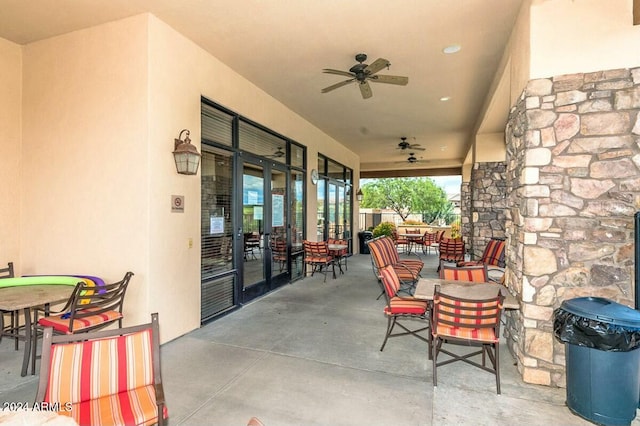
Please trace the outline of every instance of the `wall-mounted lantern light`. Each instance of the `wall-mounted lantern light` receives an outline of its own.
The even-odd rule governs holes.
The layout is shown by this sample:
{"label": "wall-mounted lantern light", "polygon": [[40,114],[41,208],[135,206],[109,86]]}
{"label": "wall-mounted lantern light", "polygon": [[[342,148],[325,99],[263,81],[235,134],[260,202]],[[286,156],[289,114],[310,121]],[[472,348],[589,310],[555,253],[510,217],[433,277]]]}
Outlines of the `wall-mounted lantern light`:
{"label": "wall-mounted lantern light", "polygon": [[[189,137],[190,131],[184,128],[180,133],[178,138],[173,140],[175,141],[173,154],[178,174],[193,175],[197,174],[201,156],[196,147],[192,145]],[[182,138],[184,133],[186,133],[184,140]]]}
{"label": "wall-mounted lantern light", "polygon": [[363,198],[363,194],[360,188],[359,188],[356,194],[356,198],[358,202],[361,202]]}

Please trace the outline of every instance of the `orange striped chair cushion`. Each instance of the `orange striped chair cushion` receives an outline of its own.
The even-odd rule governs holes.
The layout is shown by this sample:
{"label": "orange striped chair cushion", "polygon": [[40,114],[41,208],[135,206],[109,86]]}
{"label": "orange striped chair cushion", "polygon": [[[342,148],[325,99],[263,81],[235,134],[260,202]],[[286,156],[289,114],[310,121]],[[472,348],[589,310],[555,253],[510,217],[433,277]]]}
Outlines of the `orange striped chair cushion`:
{"label": "orange striped chair cushion", "polygon": [[456,337],[462,339],[477,340],[487,342],[496,342],[499,340],[495,334],[495,330],[492,328],[485,328],[481,329],[475,328],[468,328],[454,327],[438,324],[434,333],[439,336],[445,336]]}
{"label": "orange striped chair cushion", "polygon": [[427,307],[427,301],[421,300],[397,297],[392,297],[389,304],[384,310],[385,314],[389,315],[408,314],[413,314],[418,315],[425,314]]}
{"label": "orange striped chair cushion", "polygon": [[385,288],[385,291],[388,297],[394,297],[397,293],[400,288],[400,283],[399,278],[392,266],[387,266],[380,269],[380,274],[382,282]]}
{"label": "orange striped chair cushion", "polygon": [[409,269],[406,268],[401,265],[395,265],[397,266],[393,267],[394,271],[395,271],[398,278],[404,282],[411,282],[416,281],[418,275],[418,271],[413,270]]}
{"label": "orange striped chair cushion", "polygon": [[487,245],[483,254],[482,259],[487,265],[499,266],[504,267],[504,262],[505,240],[491,239]]}
{"label": "orange striped chair cushion", "polygon": [[403,281],[415,281],[424,266],[424,262],[416,259],[406,259],[400,260],[397,251],[393,242],[389,237],[383,237],[375,240],[369,243],[370,253],[377,268],[381,268],[390,265],[403,265],[395,268],[396,272]]}
{"label": "orange striped chair cushion", "polygon": [[504,240],[496,239],[491,239],[487,245],[482,255],[481,259],[473,261],[462,261],[458,262],[458,266],[471,266],[484,264],[493,266],[504,267],[505,263],[504,257],[506,244]]}
{"label": "orange striped chair cushion", "polygon": [[[57,345],[52,346],[50,380],[45,396],[45,401],[53,403],[58,402],[62,404],[63,411],[59,414],[71,415],[80,425],[123,424],[151,424],[157,421],[157,409],[153,381],[151,330],[146,330],[133,334],[92,341]],[[64,403],[74,404],[70,411],[64,410]]]}
{"label": "orange striped chair cushion", "polygon": [[443,265],[440,271],[440,279],[470,282],[488,282],[487,270],[484,265],[479,266],[455,268],[449,267]]}
{"label": "orange striped chair cushion", "polygon": [[305,262],[310,263],[327,263],[331,261],[332,257],[329,255],[324,255],[322,256],[318,255],[316,256],[306,256],[305,258]]}
{"label": "orange striped chair cushion", "polygon": [[374,256],[374,260],[379,267],[380,267],[396,263],[399,261],[399,257],[397,251],[393,242],[390,238],[386,237],[372,241],[369,245],[371,256]]}
{"label": "orange striped chair cushion", "polygon": [[[74,319],[73,324],[73,332],[81,331],[86,328],[92,327],[103,323],[116,321],[124,316],[119,311],[107,311],[102,313],[85,317],[78,319]],[[38,319],[38,324],[43,327],[53,327],[56,332],[66,334],[70,334],[70,318],[63,318],[64,314],[60,315],[54,315]]]}
{"label": "orange striped chair cushion", "polygon": [[[499,323],[499,310],[503,307],[497,299],[484,302],[465,302],[454,298],[450,298],[442,294],[438,294],[434,296],[434,318],[435,326],[433,332],[434,336],[447,336],[465,339],[477,340],[485,342],[497,342],[499,338],[495,333],[494,327]],[[454,307],[444,305],[446,304],[454,305]],[[457,324],[456,325],[448,324],[446,322]],[[479,328],[480,325],[486,326],[483,328]]]}
{"label": "orange striped chair cushion", "polygon": [[[157,407],[155,403],[155,390],[153,384],[93,400],[72,404],[70,411],[63,411],[59,413],[70,416],[80,425],[104,426],[111,425],[152,425],[157,423]],[[163,416],[167,417],[166,406]]]}

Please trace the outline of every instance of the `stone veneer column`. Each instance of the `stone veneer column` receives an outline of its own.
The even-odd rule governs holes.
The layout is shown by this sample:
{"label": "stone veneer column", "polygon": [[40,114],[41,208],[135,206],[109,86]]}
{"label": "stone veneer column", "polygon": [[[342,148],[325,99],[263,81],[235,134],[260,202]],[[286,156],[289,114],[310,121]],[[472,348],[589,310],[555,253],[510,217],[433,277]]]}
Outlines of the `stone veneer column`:
{"label": "stone veneer column", "polygon": [[487,244],[491,238],[505,238],[505,212],[507,196],[506,171],[506,162],[484,162],[474,164],[471,175],[470,196],[470,216],[471,220],[470,233],[464,234],[470,237],[466,241],[467,251],[471,253],[473,259],[480,259]]}
{"label": "stone veneer column", "polygon": [[508,285],[521,301],[521,310],[510,315],[506,328],[510,348],[517,358],[519,370],[526,382],[556,386],[566,386],[564,346],[555,340],[552,331],[553,310],[567,299],[583,296],[602,296],[633,307],[634,298],[633,277],[633,215],[640,205],[640,123],[637,118],[640,107],[640,68],[567,75],[530,81],[518,102],[512,109],[506,131],[507,147],[507,190],[508,194],[507,233],[509,244],[507,251]]}
{"label": "stone veneer column", "polygon": [[460,215],[461,219],[461,234],[465,239],[465,243],[467,243],[468,236],[472,235],[471,212],[471,189],[469,182],[462,182],[461,187],[460,202],[461,200],[461,211]]}

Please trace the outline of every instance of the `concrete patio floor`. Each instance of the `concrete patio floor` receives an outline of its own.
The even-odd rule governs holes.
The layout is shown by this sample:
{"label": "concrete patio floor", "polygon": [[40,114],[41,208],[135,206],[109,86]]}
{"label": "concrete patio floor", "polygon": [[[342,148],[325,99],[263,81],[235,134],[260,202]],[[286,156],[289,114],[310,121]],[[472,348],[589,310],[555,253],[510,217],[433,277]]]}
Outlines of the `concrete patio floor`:
{"label": "concrete patio floor", "polygon": [[[382,353],[379,349],[387,326],[382,311],[385,301],[375,299],[381,291],[372,273],[369,254],[349,257],[348,271],[334,280],[318,275],[295,282],[248,304],[236,311],[162,346],[163,378],[171,425],[245,425],[252,416],[258,417],[267,426],[332,425],[551,425],[588,425],[592,423],[572,414],[565,405],[566,390],[526,384],[522,380],[506,345],[502,345],[500,354],[502,395],[496,395],[494,375],[462,363],[455,363],[438,369],[438,388],[432,386],[432,364],[427,357],[427,344],[410,336],[391,339]],[[11,341],[4,339],[0,344],[0,402],[34,402],[38,376],[19,377],[22,352],[15,352]],[[427,262],[422,276],[436,276],[434,254],[421,257]],[[637,418],[632,425],[640,425]]]}

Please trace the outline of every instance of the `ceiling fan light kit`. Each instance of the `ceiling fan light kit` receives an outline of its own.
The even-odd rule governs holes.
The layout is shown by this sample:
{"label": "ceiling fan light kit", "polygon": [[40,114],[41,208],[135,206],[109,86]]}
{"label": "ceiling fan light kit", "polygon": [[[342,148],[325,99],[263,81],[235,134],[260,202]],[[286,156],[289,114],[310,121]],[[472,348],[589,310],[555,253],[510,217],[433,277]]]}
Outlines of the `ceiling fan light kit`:
{"label": "ceiling fan light kit", "polygon": [[404,150],[410,149],[413,150],[419,150],[423,151],[426,149],[420,146],[422,145],[416,143],[412,144],[406,141],[407,137],[401,137],[401,141],[398,145],[397,149]]}
{"label": "ceiling fan light kit", "polygon": [[358,63],[354,65],[347,71],[332,69],[323,69],[323,73],[339,75],[345,77],[349,77],[348,79],[322,89],[320,93],[326,93],[354,82],[358,81],[361,94],[364,99],[371,98],[373,94],[369,82],[381,83],[399,85],[408,85],[408,77],[389,75],[377,75],[378,72],[384,68],[388,69],[391,65],[389,61],[383,58],[378,58],[372,63],[368,65],[364,63],[367,59],[367,55],[363,53],[359,53],[354,57]]}

